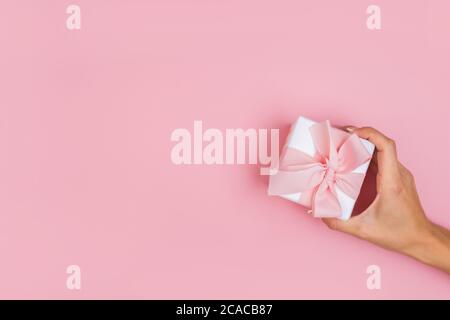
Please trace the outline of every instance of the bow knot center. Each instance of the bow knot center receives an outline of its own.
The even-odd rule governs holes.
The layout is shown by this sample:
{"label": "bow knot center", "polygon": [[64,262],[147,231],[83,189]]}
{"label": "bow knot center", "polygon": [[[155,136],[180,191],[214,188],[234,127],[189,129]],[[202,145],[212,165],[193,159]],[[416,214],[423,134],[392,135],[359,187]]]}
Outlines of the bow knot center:
{"label": "bow knot center", "polygon": [[337,161],[333,161],[329,159],[325,159],[325,165],[326,171],[324,179],[328,184],[330,184],[336,181],[336,171],[338,168],[338,166]]}

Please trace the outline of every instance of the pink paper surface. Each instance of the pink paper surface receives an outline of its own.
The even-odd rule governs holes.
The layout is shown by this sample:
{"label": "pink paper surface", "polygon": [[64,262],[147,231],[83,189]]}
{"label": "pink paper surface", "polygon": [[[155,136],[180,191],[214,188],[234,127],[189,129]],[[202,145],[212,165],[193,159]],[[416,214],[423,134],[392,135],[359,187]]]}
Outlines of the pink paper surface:
{"label": "pink paper surface", "polygon": [[[450,298],[450,276],[402,256],[329,230],[317,219],[311,219],[299,205],[267,196],[267,177],[260,176],[257,165],[175,166],[170,159],[170,133],[178,127],[192,130],[193,120],[202,120],[205,128],[280,128],[283,142],[291,122],[301,115],[338,124],[370,125],[379,129],[396,140],[401,161],[415,174],[417,186],[428,215],[435,221],[449,227],[448,191],[450,187],[449,157],[450,81],[450,2],[445,0],[376,0],[382,11],[382,30],[372,32],[366,28],[366,7],[373,2],[354,0],[278,0],[152,0],[77,0],[82,15],[82,30],[66,30],[66,7],[73,2],[54,0],[2,0],[0,12],[0,298],[289,298]],[[66,289],[66,266],[73,264],[82,267],[82,290]],[[382,290],[368,290],[366,268],[375,263],[382,271]]]}

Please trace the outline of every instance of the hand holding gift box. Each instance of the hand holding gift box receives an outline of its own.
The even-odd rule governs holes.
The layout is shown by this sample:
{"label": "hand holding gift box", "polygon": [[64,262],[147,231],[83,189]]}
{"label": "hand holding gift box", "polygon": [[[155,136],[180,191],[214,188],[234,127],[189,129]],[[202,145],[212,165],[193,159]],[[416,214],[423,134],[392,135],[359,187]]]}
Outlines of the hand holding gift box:
{"label": "hand holding gift box", "polygon": [[328,121],[317,123],[301,116],[292,127],[282,154],[277,173],[270,176],[269,185],[269,194],[281,196],[311,209],[313,217],[335,217],[344,220],[349,220],[358,196],[374,150],[374,145],[370,142],[355,135],[332,127]]}

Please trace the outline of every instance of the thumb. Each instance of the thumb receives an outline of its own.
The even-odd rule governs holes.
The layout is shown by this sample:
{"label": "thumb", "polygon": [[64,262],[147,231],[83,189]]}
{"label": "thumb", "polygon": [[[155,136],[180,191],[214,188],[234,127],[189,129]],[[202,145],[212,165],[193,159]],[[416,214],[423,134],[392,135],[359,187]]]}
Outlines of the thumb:
{"label": "thumb", "polygon": [[332,230],[334,230],[350,234],[355,235],[358,233],[359,227],[359,221],[358,216],[354,217],[353,217],[346,221],[341,220],[336,218],[322,218],[322,221]]}

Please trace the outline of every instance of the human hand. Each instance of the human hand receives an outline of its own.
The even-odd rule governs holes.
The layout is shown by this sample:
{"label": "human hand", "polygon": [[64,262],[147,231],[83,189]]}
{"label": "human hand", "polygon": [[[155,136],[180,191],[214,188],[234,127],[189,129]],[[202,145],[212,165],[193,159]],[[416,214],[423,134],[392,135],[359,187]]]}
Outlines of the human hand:
{"label": "human hand", "polygon": [[433,224],[426,216],[419,199],[413,176],[398,160],[395,142],[373,128],[355,128],[351,127],[346,130],[356,133],[359,137],[370,140],[377,148],[370,166],[377,172],[376,182],[377,195],[374,201],[364,212],[345,221],[333,218],[326,218],[322,219],[331,229],[344,232],[368,241],[382,247],[411,256],[421,261],[438,267],[450,273],[450,232],[444,228]]}

